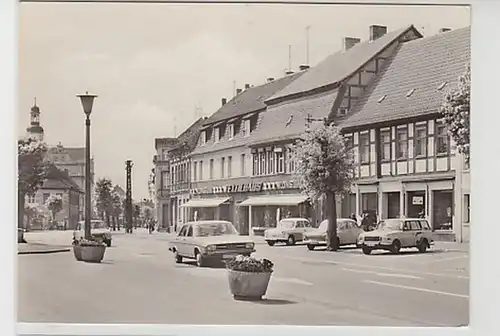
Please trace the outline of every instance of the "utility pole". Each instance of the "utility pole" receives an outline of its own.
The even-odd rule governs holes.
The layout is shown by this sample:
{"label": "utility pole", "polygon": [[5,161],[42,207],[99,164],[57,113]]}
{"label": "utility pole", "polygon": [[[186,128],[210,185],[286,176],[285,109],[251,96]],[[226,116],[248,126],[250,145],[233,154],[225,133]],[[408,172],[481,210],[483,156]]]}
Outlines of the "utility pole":
{"label": "utility pole", "polygon": [[309,31],[311,27],[309,24],[307,27],[306,25],[306,65],[307,65],[311,64],[309,62]]}
{"label": "utility pole", "polygon": [[126,232],[128,233],[132,233],[133,223],[133,219],[132,196],[132,187],[131,178],[132,168],[133,164],[131,160],[126,160],[126,210],[125,208],[126,216]]}

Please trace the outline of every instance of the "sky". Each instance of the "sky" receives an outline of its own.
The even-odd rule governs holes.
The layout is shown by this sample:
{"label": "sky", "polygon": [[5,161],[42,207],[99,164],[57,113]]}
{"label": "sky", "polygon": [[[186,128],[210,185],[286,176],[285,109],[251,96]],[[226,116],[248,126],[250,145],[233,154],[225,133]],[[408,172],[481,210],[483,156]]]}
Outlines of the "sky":
{"label": "sky", "polygon": [[[384,25],[393,30],[412,24],[425,36],[435,35],[442,27],[454,29],[470,25],[470,10],[465,7],[437,7],[306,5],[266,5],[224,4],[213,5],[22,3],[20,7],[18,133],[23,136],[29,123],[29,112],[35,98],[41,110],[41,123],[45,130],[45,142],[55,145],[60,142],[66,146],[84,146],[84,115],[77,95],[87,91],[97,95],[92,114],[92,155],[95,161],[96,178],[108,177],[116,184],[125,185],[125,159],[133,160],[133,199],[149,197],[147,183],[154,153],[154,138],[177,136],[199,117],[212,115],[220,106],[222,97],[232,98],[235,88],[243,88],[245,84],[260,85],[269,77],[280,78],[288,67],[290,45],[292,71],[308,61],[313,66],[341,48],[342,37],[368,38],[370,24]],[[309,54],[306,46],[309,35]]]}

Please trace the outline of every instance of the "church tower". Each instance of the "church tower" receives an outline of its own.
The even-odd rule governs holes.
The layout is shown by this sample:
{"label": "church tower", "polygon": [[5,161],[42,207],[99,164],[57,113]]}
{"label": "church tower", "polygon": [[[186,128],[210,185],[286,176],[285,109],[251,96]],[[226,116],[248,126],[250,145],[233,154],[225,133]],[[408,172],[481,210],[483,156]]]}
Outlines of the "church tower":
{"label": "church tower", "polygon": [[44,137],[44,132],[43,127],[40,126],[40,110],[38,106],[36,104],[36,98],[35,98],[33,107],[31,108],[30,117],[30,125],[31,126],[26,129],[29,137],[33,137],[39,140],[39,141],[43,141]]}

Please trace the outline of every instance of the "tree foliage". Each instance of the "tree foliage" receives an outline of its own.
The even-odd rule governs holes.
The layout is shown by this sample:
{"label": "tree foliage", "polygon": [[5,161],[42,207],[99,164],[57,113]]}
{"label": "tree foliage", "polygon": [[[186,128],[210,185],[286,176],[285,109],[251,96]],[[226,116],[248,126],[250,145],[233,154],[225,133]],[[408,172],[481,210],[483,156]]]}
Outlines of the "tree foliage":
{"label": "tree foliage", "polygon": [[337,226],[336,219],[336,195],[344,194],[349,191],[354,179],[354,162],[352,153],[346,146],[345,140],[338,127],[333,124],[326,121],[324,124],[305,133],[302,137],[292,148],[295,165],[295,179],[298,183],[301,189],[315,201],[321,198],[326,199],[327,204],[329,224],[327,234],[327,246],[329,250],[337,250],[338,246]]}
{"label": "tree foliage", "polygon": [[100,178],[96,183],[96,188],[95,192],[96,196],[96,206],[98,211],[101,215],[106,221],[108,228],[110,224],[110,218],[113,206],[112,189],[113,185],[110,179],[104,178]]}
{"label": "tree foliage", "polygon": [[54,223],[55,225],[56,216],[63,208],[63,200],[61,196],[57,195],[51,195],[47,200],[45,204],[48,210],[51,212],[53,225]]}
{"label": "tree foliage", "polygon": [[466,162],[469,162],[470,154],[470,65],[468,65],[464,74],[460,76],[458,86],[453,90],[447,93],[441,107],[441,111],[444,121],[448,127],[448,132],[454,141],[458,152],[464,155]]}

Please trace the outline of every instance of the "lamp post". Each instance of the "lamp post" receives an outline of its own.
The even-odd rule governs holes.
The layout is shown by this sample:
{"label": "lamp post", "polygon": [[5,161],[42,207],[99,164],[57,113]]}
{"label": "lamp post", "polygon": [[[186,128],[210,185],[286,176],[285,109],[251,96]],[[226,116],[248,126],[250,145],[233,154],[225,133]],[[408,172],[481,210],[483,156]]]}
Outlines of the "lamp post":
{"label": "lamp post", "polygon": [[133,219],[132,196],[132,185],[131,180],[132,168],[133,164],[132,160],[126,160],[126,223],[126,232],[128,233],[132,233],[133,231],[133,222],[132,224]]}
{"label": "lamp post", "polygon": [[91,115],[94,99],[98,96],[87,93],[80,95],[76,96],[80,98],[83,109],[86,116],[85,122],[86,128],[86,134],[85,157],[85,210],[84,212],[85,238],[89,240],[92,239],[91,232],[91,192],[92,194],[91,185],[91,179],[90,144],[90,113]]}

